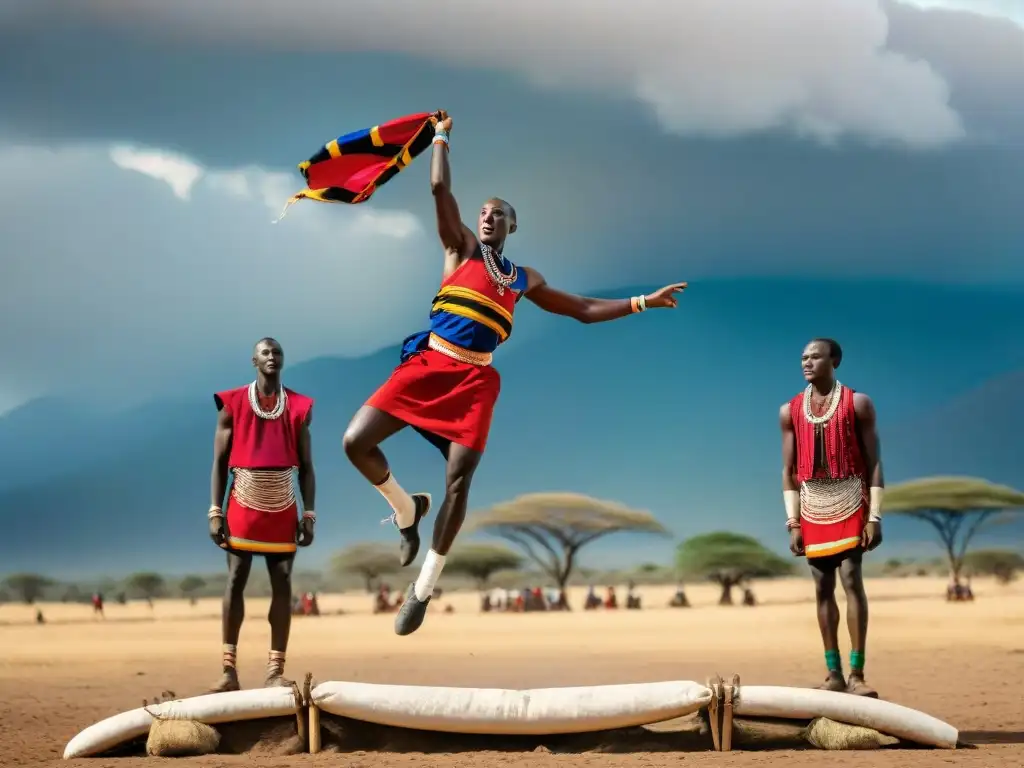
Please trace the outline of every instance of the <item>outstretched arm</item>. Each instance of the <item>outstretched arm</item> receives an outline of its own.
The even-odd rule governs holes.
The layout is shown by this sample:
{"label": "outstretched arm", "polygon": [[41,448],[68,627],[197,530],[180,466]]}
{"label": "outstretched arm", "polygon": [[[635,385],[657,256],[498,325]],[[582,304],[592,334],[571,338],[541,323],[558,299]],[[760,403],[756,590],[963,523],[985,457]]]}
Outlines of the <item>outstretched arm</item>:
{"label": "outstretched arm", "polygon": [[221,508],[227,488],[228,474],[229,470],[228,466],[233,432],[233,424],[230,410],[226,407],[222,407],[218,414],[214,440],[213,463],[211,473],[211,507]]}
{"label": "outstretched arm", "polygon": [[297,446],[299,463],[298,472],[298,483],[303,505],[304,512],[315,512],[316,480],[312,454],[310,427],[312,420],[312,410],[307,416],[298,433]]}
{"label": "outstretched arm", "polygon": [[451,178],[448,154],[449,150],[448,144],[451,127],[451,118],[442,112],[442,119],[438,122],[432,151],[431,168],[431,189],[434,199],[439,237],[447,254],[460,257],[466,246],[468,230],[462,222],[457,202],[451,190]]}
{"label": "outstretched arm", "polygon": [[667,286],[649,295],[624,299],[601,299],[581,296],[561,291],[551,287],[540,273],[530,268],[524,268],[527,274],[528,280],[525,296],[537,306],[549,313],[570,317],[584,324],[604,322],[621,318],[649,308],[675,308],[679,302],[675,295],[686,288],[687,283],[679,283]]}

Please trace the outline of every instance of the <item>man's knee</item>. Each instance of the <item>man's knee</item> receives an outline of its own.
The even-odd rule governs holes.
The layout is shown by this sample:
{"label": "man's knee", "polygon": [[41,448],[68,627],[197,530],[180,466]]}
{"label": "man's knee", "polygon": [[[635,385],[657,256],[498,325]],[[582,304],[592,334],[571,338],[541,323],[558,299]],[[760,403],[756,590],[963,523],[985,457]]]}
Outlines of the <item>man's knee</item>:
{"label": "man's knee", "polygon": [[364,455],[372,446],[368,445],[364,435],[364,431],[360,429],[359,425],[354,422],[349,425],[344,434],[342,439],[343,449],[345,453],[350,459]]}
{"label": "man's knee", "polygon": [[243,593],[247,583],[251,567],[251,556],[233,555],[229,561],[228,575],[226,583],[226,590],[227,594],[235,597],[239,596]]}
{"label": "man's knee", "polygon": [[850,596],[855,598],[865,594],[861,562],[859,558],[851,558],[844,561],[839,569],[839,575],[845,592]]}
{"label": "man's knee", "polygon": [[446,470],[446,490],[448,494],[454,494],[467,493],[480,460],[481,454],[475,451],[463,450],[450,457]]}
{"label": "man's knee", "polygon": [[268,573],[270,580],[273,595],[289,594],[291,590],[292,567],[294,560],[290,557],[280,558],[268,559]]}
{"label": "man's knee", "polygon": [[812,571],[814,578],[815,590],[816,598],[819,603],[830,600],[834,597],[836,584],[836,570],[833,568],[814,568]]}

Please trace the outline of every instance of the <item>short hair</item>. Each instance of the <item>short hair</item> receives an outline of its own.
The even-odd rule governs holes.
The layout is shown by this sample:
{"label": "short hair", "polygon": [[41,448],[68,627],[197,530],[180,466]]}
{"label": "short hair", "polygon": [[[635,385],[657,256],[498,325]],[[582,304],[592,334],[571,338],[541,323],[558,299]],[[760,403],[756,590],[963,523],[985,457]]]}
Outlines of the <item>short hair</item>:
{"label": "short hair", "polygon": [[829,356],[833,362],[833,367],[838,368],[842,362],[843,352],[841,346],[836,340],[824,337],[813,338],[811,343],[821,343],[826,345],[829,349]]}
{"label": "short hair", "polygon": [[261,344],[266,343],[272,344],[276,346],[283,351],[283,347],[275,338],[267,336],[260,339],[254,344],[253,351],[254,355],[256,350]]}

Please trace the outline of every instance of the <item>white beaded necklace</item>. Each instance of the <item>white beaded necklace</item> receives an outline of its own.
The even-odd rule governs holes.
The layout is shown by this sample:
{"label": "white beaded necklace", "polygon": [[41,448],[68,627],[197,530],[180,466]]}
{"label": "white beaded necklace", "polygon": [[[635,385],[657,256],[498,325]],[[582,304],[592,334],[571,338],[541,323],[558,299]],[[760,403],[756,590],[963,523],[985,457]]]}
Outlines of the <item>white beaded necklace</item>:
{"label": "white beaded necklace", "polygon": [[813,389],[812,385],[808,384],[805,391],[803,403],[804,415],[807,421],[815,426],[827,423],[836,414],[841,397],[841,393],[842,387],[841,383],[837,380],[828,395],[829,403],[828,407],[823,415],[819,416],[813,416],[811,409],[811,404]]}
{"label": "white beaded necklace", "polygon": [[279,390],[276,405],[271,411],[264,411],[260,406],[258,398],[257,386],[257,382],[255,381],[249,385],[248,391],[249,403],[254,413],[259,417],[266,420],[276,420],[284,413],[286,406],[287,396],[283,387]]}
{"label": "white beaded necklace", "polygon": [[[504,295],[505,289],[511,286],[517,278],[517,268],[510,261],[511,270],[509,274],[505,275],[499,267],[495,252],[493,248],[487,244],[481,243],[481,251],[486,270],[489,278],[499,295]],[[504,257],[499,257],[504,261]]]}

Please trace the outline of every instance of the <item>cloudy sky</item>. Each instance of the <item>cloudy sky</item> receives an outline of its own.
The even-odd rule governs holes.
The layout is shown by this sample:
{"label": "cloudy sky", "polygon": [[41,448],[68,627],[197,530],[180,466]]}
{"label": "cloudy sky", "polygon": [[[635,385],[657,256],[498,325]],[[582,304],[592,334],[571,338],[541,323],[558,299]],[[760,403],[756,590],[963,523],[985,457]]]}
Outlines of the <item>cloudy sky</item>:
{"label": "cloudy sky", "polygon": [[0,0],[0,326],[8,330],[0,390],[0,412],[39,394],[71,391],[127,402],[210,381],[244,361],[253,340],[268,333],[281,338],[292,361],[323,354],[362,355],[420,328],[439,276],[439,251],[432,228],[426,161],[421,160],[362,207],[298,204],[281,223],[271,223],[302,180],[295,166],[333,136],[412,112],[446,108],[454,115],[452,158],[455,188],[469,218],[480,200],[496,193],[516,204],[521,224],[508,253],[571,290],[596,291],[639,282],[661,283],[735,276],[860,276],[1024,286],[1024,108],[1024,0],[694,0],[670,5],[648,0],[525,0],[511,7],[457,2],[205,0]]}

